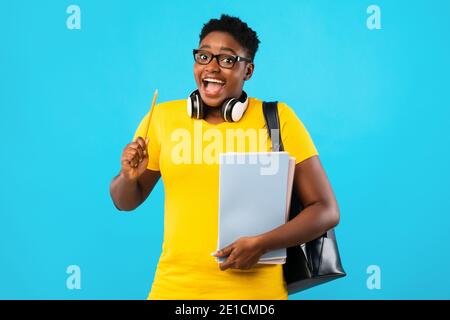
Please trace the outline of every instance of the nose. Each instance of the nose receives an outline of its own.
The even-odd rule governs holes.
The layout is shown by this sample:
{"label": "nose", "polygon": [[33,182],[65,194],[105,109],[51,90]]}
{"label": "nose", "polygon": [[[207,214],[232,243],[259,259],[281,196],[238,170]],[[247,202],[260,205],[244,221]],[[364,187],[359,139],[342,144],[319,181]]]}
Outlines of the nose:
{"label": "nose", "polygon": [[218,64],[217,57],[214,57],[211,62],[207,65],[205,66],[205,70],[209,72],[220,72],[220,65]]}

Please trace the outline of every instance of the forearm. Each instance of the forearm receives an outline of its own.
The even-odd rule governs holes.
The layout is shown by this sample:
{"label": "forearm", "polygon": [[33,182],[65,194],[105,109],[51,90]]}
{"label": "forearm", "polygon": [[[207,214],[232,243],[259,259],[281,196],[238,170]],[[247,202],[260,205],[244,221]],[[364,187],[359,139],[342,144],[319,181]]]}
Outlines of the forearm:
{"label": "forearm", "polygon": [[270,231],[259,236],[261,244],[265,251],[275,250],[281,248],[286,248],[305,243],[317,238],[339,223],[339,213],[338,209],[331,206],[327,206],[320,202],[317,202],[308,206],[298,215],[293,219],[282,225]]}
{"label": "forearm", "polygon": [[137,180],[129,180],[125,178],[120,174],[113,179],[110,185],[110,194],[113,202],[117,209],[125,211],[129,211],[133,210],[137,207],[142,203],[142,194],[141,189]]}

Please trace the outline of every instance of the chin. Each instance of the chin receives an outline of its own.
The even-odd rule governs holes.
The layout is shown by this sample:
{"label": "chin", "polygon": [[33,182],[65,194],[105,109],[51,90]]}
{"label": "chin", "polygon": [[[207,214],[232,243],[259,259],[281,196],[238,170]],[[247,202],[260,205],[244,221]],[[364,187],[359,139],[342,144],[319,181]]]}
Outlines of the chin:
{"label": "chin", "polygon": [[223,103],[224,99],[222,98],[215,98],[203,97],[202,95],[202,99],[205,104],[211,107],[220,107]]}

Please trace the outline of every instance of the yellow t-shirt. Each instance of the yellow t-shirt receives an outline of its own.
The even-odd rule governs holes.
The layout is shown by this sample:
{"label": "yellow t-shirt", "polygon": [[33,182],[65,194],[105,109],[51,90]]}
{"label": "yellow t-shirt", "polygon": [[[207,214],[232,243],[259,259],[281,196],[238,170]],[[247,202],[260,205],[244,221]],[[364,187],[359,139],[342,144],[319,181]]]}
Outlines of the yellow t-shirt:
{"label": "yellow t-shirt", "polygon": [[[283,276],[282,265],[258,264],[249,270],[231,269],[221,271],[218,263],[210,253],[217,251],[218,230],[219,152],[235,152],[270,151],[271,147],[265,124],[261,100],[249,97],[249,106],[240,121],[232,123],[211,124],[202,119],[196,120],[189,117],[186,108],[186,100],[178,100],[157,104],[154,108],[148,133],[149,141],[148,151],[149,157],[148,169],[161,172],[165,192],[164,215],[164,233],[162,251],[148,299],[287,299],[287,291]],[[278,105],[282,140],[285,150],[295,157],[297,163],[318,154],[309,133],[290,107],[280,101]],[[142,120],[133,137],[145,136],[145,125],[148,113]]]}

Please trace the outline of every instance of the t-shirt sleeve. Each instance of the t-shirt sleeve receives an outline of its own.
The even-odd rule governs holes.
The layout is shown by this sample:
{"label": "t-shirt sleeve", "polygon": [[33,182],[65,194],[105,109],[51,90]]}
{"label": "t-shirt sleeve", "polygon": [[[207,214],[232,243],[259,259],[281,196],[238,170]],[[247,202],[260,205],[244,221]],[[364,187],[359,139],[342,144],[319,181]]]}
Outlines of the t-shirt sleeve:
{"label": "t-shirt sleeve", "polygon": [[161,121],[160,116],[159,105],[155,105],[152,114],[148,128],[147,135],[145,131],[147,126],[147,122],[149,117],[149,113],[147,113],[141,121],[133,137],[133,141],[139,136],[145,140],[146,135],[149,139],[147,149],[149,160],[147,167],[147,169],[155,171],[160,171],[159,163],[160,153],[161,143],[160,145],[161,131]]}
{"label": "t-shirt sleeve", "polygon": [[318,155],[318,152],[308,131],[302,122],[291,108],[286,103],[279,102],[278,106],[282,141],[284,148],[290,155],[296,158],[296,164],[297,164],[313,156]]}

